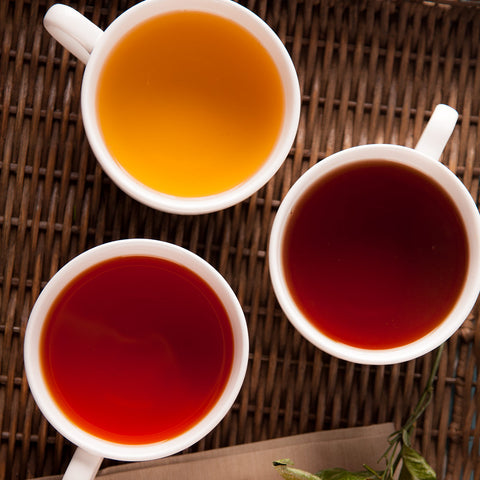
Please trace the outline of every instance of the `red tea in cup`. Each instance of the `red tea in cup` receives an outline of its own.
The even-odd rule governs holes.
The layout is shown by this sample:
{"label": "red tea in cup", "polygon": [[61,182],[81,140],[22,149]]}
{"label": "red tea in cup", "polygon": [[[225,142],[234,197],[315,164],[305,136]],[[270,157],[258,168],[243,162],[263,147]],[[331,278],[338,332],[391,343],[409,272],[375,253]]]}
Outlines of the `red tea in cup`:
{"label": "red tea in cup", "polygon": [[283,245],[283,258],[286,283],[296,304],[315,327],[334,340],[359,348],[378,349],[393,348],[408,344],[426,335],[440,324],[453,308],[464,286],[468,267],[469,253],[466,230],[457,208],[446,192],[434,181],[417,170],[397,163],[380,160],[365,160],[335,170],[312,185],[292,211],[286,224]]}
{"label": "red tea in cup", "polygon": [[159,442],[178,436],[194,426],[210,411],[221,395],[231,374],[234,345],[232,326],[224,306],[213,289],[198,275],[184,266],[166,259],[138,255],[114,257],[92,266],[67,284],[51,306],[43,327],[40,345],[40,360],[47,385],[58,406],[71,421],[86,432],[108,441],[132,445]]}

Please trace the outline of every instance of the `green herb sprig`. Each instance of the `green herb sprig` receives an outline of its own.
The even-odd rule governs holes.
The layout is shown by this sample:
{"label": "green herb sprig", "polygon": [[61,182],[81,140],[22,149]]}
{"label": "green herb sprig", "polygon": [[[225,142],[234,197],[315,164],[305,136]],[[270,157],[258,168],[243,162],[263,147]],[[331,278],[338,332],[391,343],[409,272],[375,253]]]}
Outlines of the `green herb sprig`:
{"label": "green herb sprig", "polygon": [[396,473],[400,467],[398,480],[436,480],[436,473],[421,454],[411,446],[411,438],[417,421],[422,415],[433,397],[433,385],[439,366],[444,347],[443,343],[437,350],[431,372],[424,390],[411,414],[402,427],[390,435],[388,439],[389,446],[378,462],[385,461],[385,470],[376,470],[367,465],[363,465],[364,470],[358,471],[349,471],[342,468],[331,468],[322,470],[316,473],[312,473],[293,467],[293,462],[289,459],[273,461],[273,465],[281,476],[286,480],[394,480]]}

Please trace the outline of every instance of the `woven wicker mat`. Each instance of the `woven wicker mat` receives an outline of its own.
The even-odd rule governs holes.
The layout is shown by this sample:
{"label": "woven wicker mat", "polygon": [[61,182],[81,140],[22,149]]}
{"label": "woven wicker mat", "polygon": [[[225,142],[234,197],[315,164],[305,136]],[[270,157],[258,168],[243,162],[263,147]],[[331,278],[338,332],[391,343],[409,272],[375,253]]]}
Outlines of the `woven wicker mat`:
{"label": "woven wicker mat", "polygon": [[[79,101],[83,66],[61,48],[42,28],[42,18],[51,0],[0,0],[1,55],[0,60],[0,227],[0,479],[20,479],[63,472],[73,447],[53,430],[40,414],[27,388],[22,359],[23,337],[30,310],[42,287],[60,266],[87,248],[118,238],[145,237],[166,240],[188,248],[206,259],[226,277],[238,296],[246,314],[251,338],[249,367],[244,386],[231,412],[209,436],[189,450],[198,451],[300,433],[392,421],[398,426],[408,416],[427,379],[433,357],[429,354],[415,361],[387,367],[368,367],[341,362],[313,348],[292,328],[277,305],[268,277],[266,251],[269,230],[280,200],[302,172],[332,152],[362,143],[383,142],[414,146],[436,103],[448,103],[460,112],[459,122],[441,160],[460,177],[474,198],[478,198],[480,166],[480,6],[474,2],[244,0],[244,4],[267,21],[285,43],[299,72],[303,101],[299,131],[289,157],[277,175],[257,194],[236,206],[218,213],[193,217],[164,214],[138,204],[116,188],[102,172],[88,146],[81,121]],[[480,478],[479,451],[480,429],[480,394],[477,377],[480,333],[477,308],[448,343],[442,357],[433,401],[416,427],[415,443],[442,478]],[[135,1],[80,0],[69,2],[103,28]]]}

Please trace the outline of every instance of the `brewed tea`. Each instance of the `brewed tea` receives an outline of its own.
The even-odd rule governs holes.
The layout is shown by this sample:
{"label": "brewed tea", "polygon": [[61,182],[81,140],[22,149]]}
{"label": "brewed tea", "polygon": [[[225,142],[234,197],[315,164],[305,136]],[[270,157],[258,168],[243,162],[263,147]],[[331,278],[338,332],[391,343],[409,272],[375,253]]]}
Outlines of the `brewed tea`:
{"label": "brewed tea", "polygon": [[193,272],[173,262],[153,257],[128,256],[111,259],[89,269],[66,286],[50,309],[42,334],[40,351],[42,367],[48,387],[61,410],[80,428],[103,439],[124,444],[143,444],[165,440],[179,435],[197,423],[208,413],[225,388],[233,363],[233,333],[225,308],[211,287]]}
{"label": "brewed tea", "polygon": [[158,191],[168,194],[187,197],[206,196],[229,190],[251,177],[268,158],[280,133],[284,111],[284,94],[280,76],[269,53],[251,33],[229,20],[217,15],[194,11],[178,11],[157,16],[145,21],[128,32],[116,46],[107,59],[100,77],[97,94],[97,109],[102,134],[111,154],[124,169],[140,182]]}
{"label": "brewed tea", "polygon": [[309,189],[294,210],[287,224],[283,248],[283,265],[288,287],[297,305],[307,318],[323,333],[334,340],[357,347],[378,349],[397,347],[412,342],[434,329],[449,313],[456,301],[465,282],[469,254],[465,228],[456,207],[441,187],[416,170],[396,163],[374,160],[369,160],[341,168],[321,179]]}

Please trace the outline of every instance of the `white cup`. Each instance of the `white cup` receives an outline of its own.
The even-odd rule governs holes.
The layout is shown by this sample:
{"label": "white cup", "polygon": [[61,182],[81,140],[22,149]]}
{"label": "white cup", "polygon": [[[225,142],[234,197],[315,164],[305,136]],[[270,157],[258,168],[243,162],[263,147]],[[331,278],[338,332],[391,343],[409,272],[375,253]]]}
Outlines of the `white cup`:
{"label": "white cup", "polygon": [[[297,74],[291,59],[284,45],[270,27],[251,11],[230,0],[147,0],[136,5],[120,15],[104,32],[72,8],[58,4],[52,6],[47,12],[44,19],[44,26],[54,38],[86,65],[82,86],[81,103],[84,127],[91,147],[102,168],[121,189],[135,199],[153,208],[163,211],[180,214],[201,214],[220,210],[231,206],[245,199],[257,191],[275,174],[286,158],[296,135],[299,119],[301,100]],[[96,102],[98,81],[106,60],[113,49],[126,34],[145,20],[154,16],[171,12],[188,10],[209,13],[231,20],[251,33],[267,51],[274,62],[282,81],[285,107],[280,132],[270,153],[255,173],[241,183],[225,191],[210,195],[194,197],[182,197],[160,192],[143,184],[127,172],[112,156],[103,140],[96,109]]]}
{"label": "white cup", "polygon": [[[244,314],[236,296],[224,278],[208,263],[190,251],[169,243],[147,239],[126,239],[112,242],[95,247],[77,256],[58,271],[47,284],[39,296],[30,315],[26,330],[24,348],[24,359],[27,378],[34,399],[47,420],[65,437],[78,447],[65,473],[64,479],[93,479],[104,457],[124,461],[137,461],[161,458],[181,451],[198,441],[211,431],[229,411],[241,388],[247,368],[249,348],[248,333]],[[144,256],[165,259],[178,264],[194,272],[206,282],[216,293],[229,317],[233,334],[233,364],[225,387],[219,398],[207,414],[188,430],[173,438],[159,442],[140,445],[129,445],[106,440],[85,431],[72,422],[59,407],[52,396],[46,383],[41,366],[40,350],[40,341],[43,327],[49,310],[64,287],[76,277],[87,269],[106,260],[126,256]]]}
{"label": "white cup", "polygon": [[[303,336],[320,349],[332,355],[345,360],[362,364],[393,364],[413,359],[431,351],[445,341],[461,326],[473,307],[480,289],[480,219],[478,210],[470,194],[458,178],[438,160],[454,128],[458,115],[454,109],[445,105],[438,105],[424,131],[415,149],[400,146],[383,144],[359,146],[340,151],[323,160],[308,170],[292,187],[283,200],[273,224],[269,247],[269,264],[271,279],[277,298],[284,312],[292,324]],[[457,300],[450,312],[437,327],[421,338],[410,343],[392,348],[360,348],[329,337],[312,324],[310,320],[298,305],[287,284],[285,276],[285,267],[282,254],[286,228],[288,221],[311,186],[334,171],[347,165],[353,165],[373,159],[404,165],[421,172],[439,185],[453,201],[459,212],[466,231],[468,250],[468,258],[466,279]]]}

